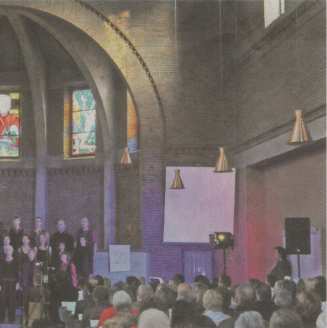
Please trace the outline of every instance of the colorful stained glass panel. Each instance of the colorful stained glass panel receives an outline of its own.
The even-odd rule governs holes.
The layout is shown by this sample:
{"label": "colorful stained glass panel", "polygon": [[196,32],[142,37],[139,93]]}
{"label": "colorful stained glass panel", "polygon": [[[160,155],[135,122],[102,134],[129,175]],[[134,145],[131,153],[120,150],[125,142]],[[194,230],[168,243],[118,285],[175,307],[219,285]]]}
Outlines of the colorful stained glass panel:
{"label": "colorful stained glass panel", "polygon": [[74,90],[72,94],[72,119],[71,130],[72,156],[77,156],[94,155],[96,150],[96,105],[95,100],[92,93],[90,89],[83,89],[81,90]]}
{"label": "colorful stained glass panel", "polygon": [[129,151],[132,153],[137,151],[138,149],[138,120],[135,106],[132,98],[129,92],[127,94],[127,140]]}
{"label": "colorful stained glass panel", "polygon": [[0,96],[0,157],[9,158],[15,158],[19,157],[20,131],[20,93],[16,92],[12,92],[8,93],[1,93]]}

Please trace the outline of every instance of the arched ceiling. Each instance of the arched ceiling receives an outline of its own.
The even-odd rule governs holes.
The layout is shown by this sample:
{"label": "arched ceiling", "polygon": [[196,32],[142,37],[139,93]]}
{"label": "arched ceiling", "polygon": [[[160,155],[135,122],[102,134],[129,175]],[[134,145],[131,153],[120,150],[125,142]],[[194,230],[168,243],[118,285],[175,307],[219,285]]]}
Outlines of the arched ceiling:
{"label": "arched ceiling", "polygon": [[[24,17],[25,24],[30,33],[33,37],[33,41],[37,43],[40,49],[48,69],[53,71],[64,70],[69,70],[77,73],[79,71],[77,65],[69,54],[54,37],[39,25]],[[0,44],[2,45],[0,48],[0,72],[16,72],[25,70],[23,56],[14,30],[6,16],[0,16]]]}

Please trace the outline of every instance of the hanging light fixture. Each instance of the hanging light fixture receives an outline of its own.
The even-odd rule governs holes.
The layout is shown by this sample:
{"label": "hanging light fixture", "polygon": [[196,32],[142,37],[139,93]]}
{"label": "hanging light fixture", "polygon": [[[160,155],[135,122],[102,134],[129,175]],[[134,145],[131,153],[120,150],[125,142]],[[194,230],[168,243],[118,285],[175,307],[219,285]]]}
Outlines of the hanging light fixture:
{"label": "hanging light fixture", "polygon": [[224,147],[219,147],[219,155],[216,164],[214,172],[217,173],[231,172],[232,170],[229,166],[229,165],[225,152]]}
{"label": "hanging light fixture", "polygon": [[297,145],[304,144],[310,142],[310,136],[307,129],[303,119],[302,110],[295,110],[295,121],[293,129],[291,134],[289,138],[288,144],[293,145]]}
{"label": "hanging light fixture", "polygon": [[170,187],[170,189],[177,190],[185,189],[181,176],[180,171],[180,169],[176,169],[175,172],[175,176],[172,183]]}
{"label": "hanging light fixture", "polygon": [[132,161],[130,156],[128,147],[125,147],[123,151],[123,152],[120,162],[121,166],[126,167],[130,166],[132,165]]}

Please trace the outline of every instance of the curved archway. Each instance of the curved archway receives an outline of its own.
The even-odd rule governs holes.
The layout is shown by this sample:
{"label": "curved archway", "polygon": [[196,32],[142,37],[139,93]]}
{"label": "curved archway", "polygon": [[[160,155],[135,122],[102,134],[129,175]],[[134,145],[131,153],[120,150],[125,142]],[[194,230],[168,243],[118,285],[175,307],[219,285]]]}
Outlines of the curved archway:
{"label": "curved archway", "polygon": [[[104,21],[104,17],[101,14],[91,10],[89,6],[80,1],[75,0],[59,1],[47,1],[19,0],[14,2],[6,0],[1,0],[0,5],[6,6],[30,9],[46,13],[60,18],[78,28],[94,40],[108,55],[119,70],[128,84],[138,109],[140,120],[142,126],[142,117],[151,117],[156,124],[155,128],[156,132],[151,136],[157,140],[157,147],[163,147],[165,140],[165,120],[161,100],[154,81],[150,72],[143,59],[133,45],[119,28]],[[123,63],[120,57],[122,51],[127,54],[127,59],[129,66],[133,68],[133,76],[137,76],[137,79],[128,79],[127,67]],[[143,139],[141,134],[141,144]],[[82,19],[86,17],[89,19]]]}
{"label": "curved archway", "polygon": [[[0,0],[0,5],[8,6],[12,9],[24,12],[30,12],[39,16],[49,13],[49,17],[58,18],[78,29],[88,36],[100,46],[118,69],[129,87],[130,92],[136,105],[139,118],[139,144],[141,150],[139,154],[139,181],[140,225],[144,249],[146,251],[151,249],[160,242],[161,229],[163,218],[164,188],[163,189],[164,174],[165,122],[163,110],[160,99],[158,99],[157,89],[153,88],[154,81],[147,67],[145,67],[139,59],[139,54],[125,42],[123,36],[108,25],[94,13],[90,13],[75,0],[36,2],[32,0],[18,0],[14,2],[6,0]],[[120,57],[122,49],[127,56],[128,68],[124,66]],[[147,227],[154,226],[153,222],[156,222],[155,227],[150,229]],[[128,69],[132,70],[132,74],[128,75]],[[111,179],[108,184],[115,184]]]}

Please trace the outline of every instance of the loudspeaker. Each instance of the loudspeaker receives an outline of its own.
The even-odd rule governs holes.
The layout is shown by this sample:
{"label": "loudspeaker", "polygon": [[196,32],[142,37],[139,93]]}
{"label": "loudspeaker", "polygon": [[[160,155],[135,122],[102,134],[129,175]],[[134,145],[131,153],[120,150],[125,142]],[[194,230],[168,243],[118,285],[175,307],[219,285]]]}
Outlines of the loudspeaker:
{"label": "loudspeaker", "polygon": [[288,254],[311,254],[311,248],[310,237],[311,233],[310,220],[309,218],[285,218],[285,230],[286,250]]}

